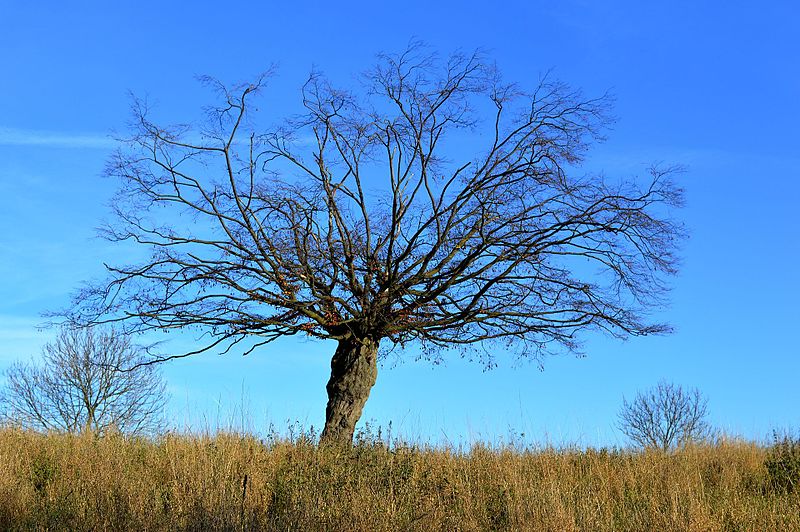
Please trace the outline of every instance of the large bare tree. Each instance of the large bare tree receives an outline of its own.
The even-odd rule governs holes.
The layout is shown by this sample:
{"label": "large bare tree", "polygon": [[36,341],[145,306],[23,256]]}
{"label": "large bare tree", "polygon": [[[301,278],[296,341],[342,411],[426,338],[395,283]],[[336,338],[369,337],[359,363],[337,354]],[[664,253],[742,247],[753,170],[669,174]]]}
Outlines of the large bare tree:
{"label": "large bare tree", "polygon": [[314,73],[302,89],[303,112],[272,128],[257,131],[251,103],[268,78],[230,88],[208,79],[222,100],[199,126],[165,127],[155,124],[145,103],[136,101],[132,134],[109,163],[108,172],[123,182],[114,204],[116,219],[104,232],[113,241],[131,240],[153,249],[150,258],[134,265],[110,264],[110,279],[81,292],[71,318],[87,323],[121,321],[129,332],[201,328],[207,341],[187,355],[213,349],[226,352],[241,341],[245,353],[285,335],[303,335],[338,343],[332,358],[323,441],[349,441],[377,376],[378,347],[415,342],[435,358],[448,349],[481,346],[486,357],[495,349],[510,349],[535,358],[553,349],[577,350],[581,331],[601,330],[620,337],[666,332],[669,327],[648,321],[646,311],[663,300],[665,275],[675,273],[675,249],[682,230],[668,212],[681,201],[681,191],[670,181],[672,170],[654,169],[643,179],[612,179],[578,170],[587,148],[600,137],[608,121],[609,98],[586,99],[580,92],[545,77],[531,92],[503,82],[497,70],[480,55],[454,55],[441,60],[416,44],[400,55],[384,55],[353,92],[335,87],[322,74]]}
{"label": "large bare tree", "polygon": [[0,404],[5,408],[7,421],[31,429],[102,434],[112,428],[128,434],[151,434],[157,431],[163,422],[163,409],[167,399],[164,383],[157,369],[151,366],[134,367],[146,360],[142,350],[133,344],[130,339],[111,330],[64,327],[55,340],[45,345],[41,363],[15,363],[6,372],[6,387],[0,394]]}

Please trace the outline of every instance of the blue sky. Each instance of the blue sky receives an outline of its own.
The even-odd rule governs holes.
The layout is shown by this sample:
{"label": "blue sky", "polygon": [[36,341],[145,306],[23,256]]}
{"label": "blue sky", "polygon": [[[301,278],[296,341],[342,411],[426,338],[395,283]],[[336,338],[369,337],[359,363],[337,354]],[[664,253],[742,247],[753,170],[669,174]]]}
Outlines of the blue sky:
{"label": "blue sky", "polygon": [[[414,362],[413,351],[402,362],[386,361],[362,417],[414,438],[433,441],[497,440],[524,431],[526,440],[600,445],[625,443],[613,425],[622,398],[663,378],[701,389],[708,397],[712,422],[730,433],[761,439],[773,428],[800,427],[800,349],[797,344],[799,239],[800,143],[799,7],[789,1],[757,6],[752,2],[506,2],[501,5],[464,2],[301,2],[197,2],[187,4],[159,2],[0,2],[0,370],[15,360],[34,357],[53,331],[37,329],[43,311],[63,307],[81,282],[103,274],[102,262],[125,261],[124,251],[94,237],[94,230],[108,214],[115,183],[100,177],[114,130],[123,131],[129,115],[129,92],[157,101],[160,114],[173,122],[191,118],[211,97],[193,78],[205,73],[227,81],[247,80],[275,62],[279,69],[261,105],[288,106],[313,66],[343,80],[372,64],[377,51],[399,51],[415,36],[441,52],[482,47],[496,60],[507,79],[530,85],[546,70],[591,95],[614,92],[618,119],[606,143],[591,151],[585,166],[613,175],[634,176],[652,162],[683,163],[687,205],[679,214],[692,235],[683,248],[683,266],[663,317],[677,328],[670,336],[619,341],[599,336],[586,337],[586,357],[560,356],[545,359],[544,368],[499,357],[500,367],[486,373],[480,365],[453,358],[440,366]],[[176,426],[235,421],[243,416],[256,430],[271,421],[282,427],[289,420],[320,427],[324,418],[325,388],[333,345],[291,339],[270,345],[248,357],[203,355],[164,367],[173,397],[170,409]]]}

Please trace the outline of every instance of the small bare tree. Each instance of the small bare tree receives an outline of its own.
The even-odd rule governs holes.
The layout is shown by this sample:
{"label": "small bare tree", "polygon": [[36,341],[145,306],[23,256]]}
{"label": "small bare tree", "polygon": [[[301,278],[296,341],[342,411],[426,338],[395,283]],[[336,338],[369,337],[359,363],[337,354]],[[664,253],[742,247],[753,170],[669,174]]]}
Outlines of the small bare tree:
{"label": "small bare tree", "polygon": [[686,389],[662,380],[654,387],[644,392],[638,392],[632,402],[623,399],[623,406],[618,415],[618,426],[622,432],[636,444],[646,448],[655,448],[667,451],[681,445],[694,441],[700,441],[711,435],[711,428],[706,420],[707,412],[707,400],[696,388]]}
{"label": "small bare tree", "polygon": [[141,350],[134,345],[128,336],[115,334],[115,330],[83,329],[64,327],[53,342],[45,344],[42,363],[15,363],[6,372],[7,386],[0,396],[8,422],[28,428],[74,432],[86,431],[101,434],[112,428],[128,434],[151,434],[163,425],[162,413],[166,400],[165,385],[159,372],[152,366],[135,366],[143,361]]}
{"label": "small bare tree", "polygon": [[399,55],[383,56],[356,93],[335,87],[322,76],[314,73],[301,91],[304,114],[274,128],[255,129],[251,113],[253,97],[263,88],[264,79],[231,89],[209,79],[222,101],[199,126],[157,126],[144,102],[135,102],[132,134],[109,163],[108,172],[123,184],[113,204],[117,218],[103,233],[112,241],[131,241],[152,249],[151,257],[139,263],[108,265],[110,278],[82,291],[67,316],[84,324],[117,322],[128,332],[201,328],[206,342],[184,356],[214,349],[224,353],[247,339],[245,354],[278,338],[295,334],[334,342],[323,440],[349,442],[376,378],[379,347],[417,342],[432,358],[449,349],[481,345],[490,359],[490,345],[536,358],[556,347],[577,350],[582,331],[603,331],[619,337],[664,333],[670,327],[648,320],[648,309],[664,300],[665,278],[676,271],[675,251],[683,230],[668,214],[683,196],[667,169],[656,169],[643,179],[613,179],[576,170],[590,144],[600,138],[608,119],[609,98],[587,98],[564,84],[545,79],[529,91],[503,81],[494,66],[480,55],[454,55],[443,61],[415,45]]}

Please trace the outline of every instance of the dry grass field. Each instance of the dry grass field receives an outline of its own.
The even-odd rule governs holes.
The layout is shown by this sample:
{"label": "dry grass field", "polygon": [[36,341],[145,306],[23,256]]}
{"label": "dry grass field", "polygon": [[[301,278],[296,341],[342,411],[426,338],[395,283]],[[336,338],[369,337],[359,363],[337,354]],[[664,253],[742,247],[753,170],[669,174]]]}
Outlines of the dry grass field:
{"label": "dry grass field", "polygon": [[3,428],[0,432],[0,530],[340,530],[344,531],[419,530],[600,530],[629,531],[800,530],[800,490],[776,488],[766,463],[774,450],[752,443],[732,442],[686,448],[672,454],[652,452],[492,448],[477,446],[467,450],[432,449],[400,444],[388,447],[377,441],[362,441],[352,448],[318,447],[306,438],[259,440],[253,437],[222,433],[208,436],[168,435],[154,441],[113,436],[101,438],[35,433]]}

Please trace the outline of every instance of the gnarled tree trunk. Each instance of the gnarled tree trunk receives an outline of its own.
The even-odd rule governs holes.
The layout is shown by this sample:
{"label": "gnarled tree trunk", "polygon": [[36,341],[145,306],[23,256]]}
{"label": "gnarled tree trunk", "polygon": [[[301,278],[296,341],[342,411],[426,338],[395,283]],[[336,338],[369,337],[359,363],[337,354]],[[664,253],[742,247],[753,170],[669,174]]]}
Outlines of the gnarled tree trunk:
{"label": "gnarled tree trunk", "polygon": [[326,421],[321,437],[322,443],[332,443],[351,444],[356,423],[359,419],[372,387],[377,380],[377,356],[379,341],[369,338],[357,338],[351,337],[340,341],[331,363],[331,375],[327,385],[328,401],[326,411]]}

